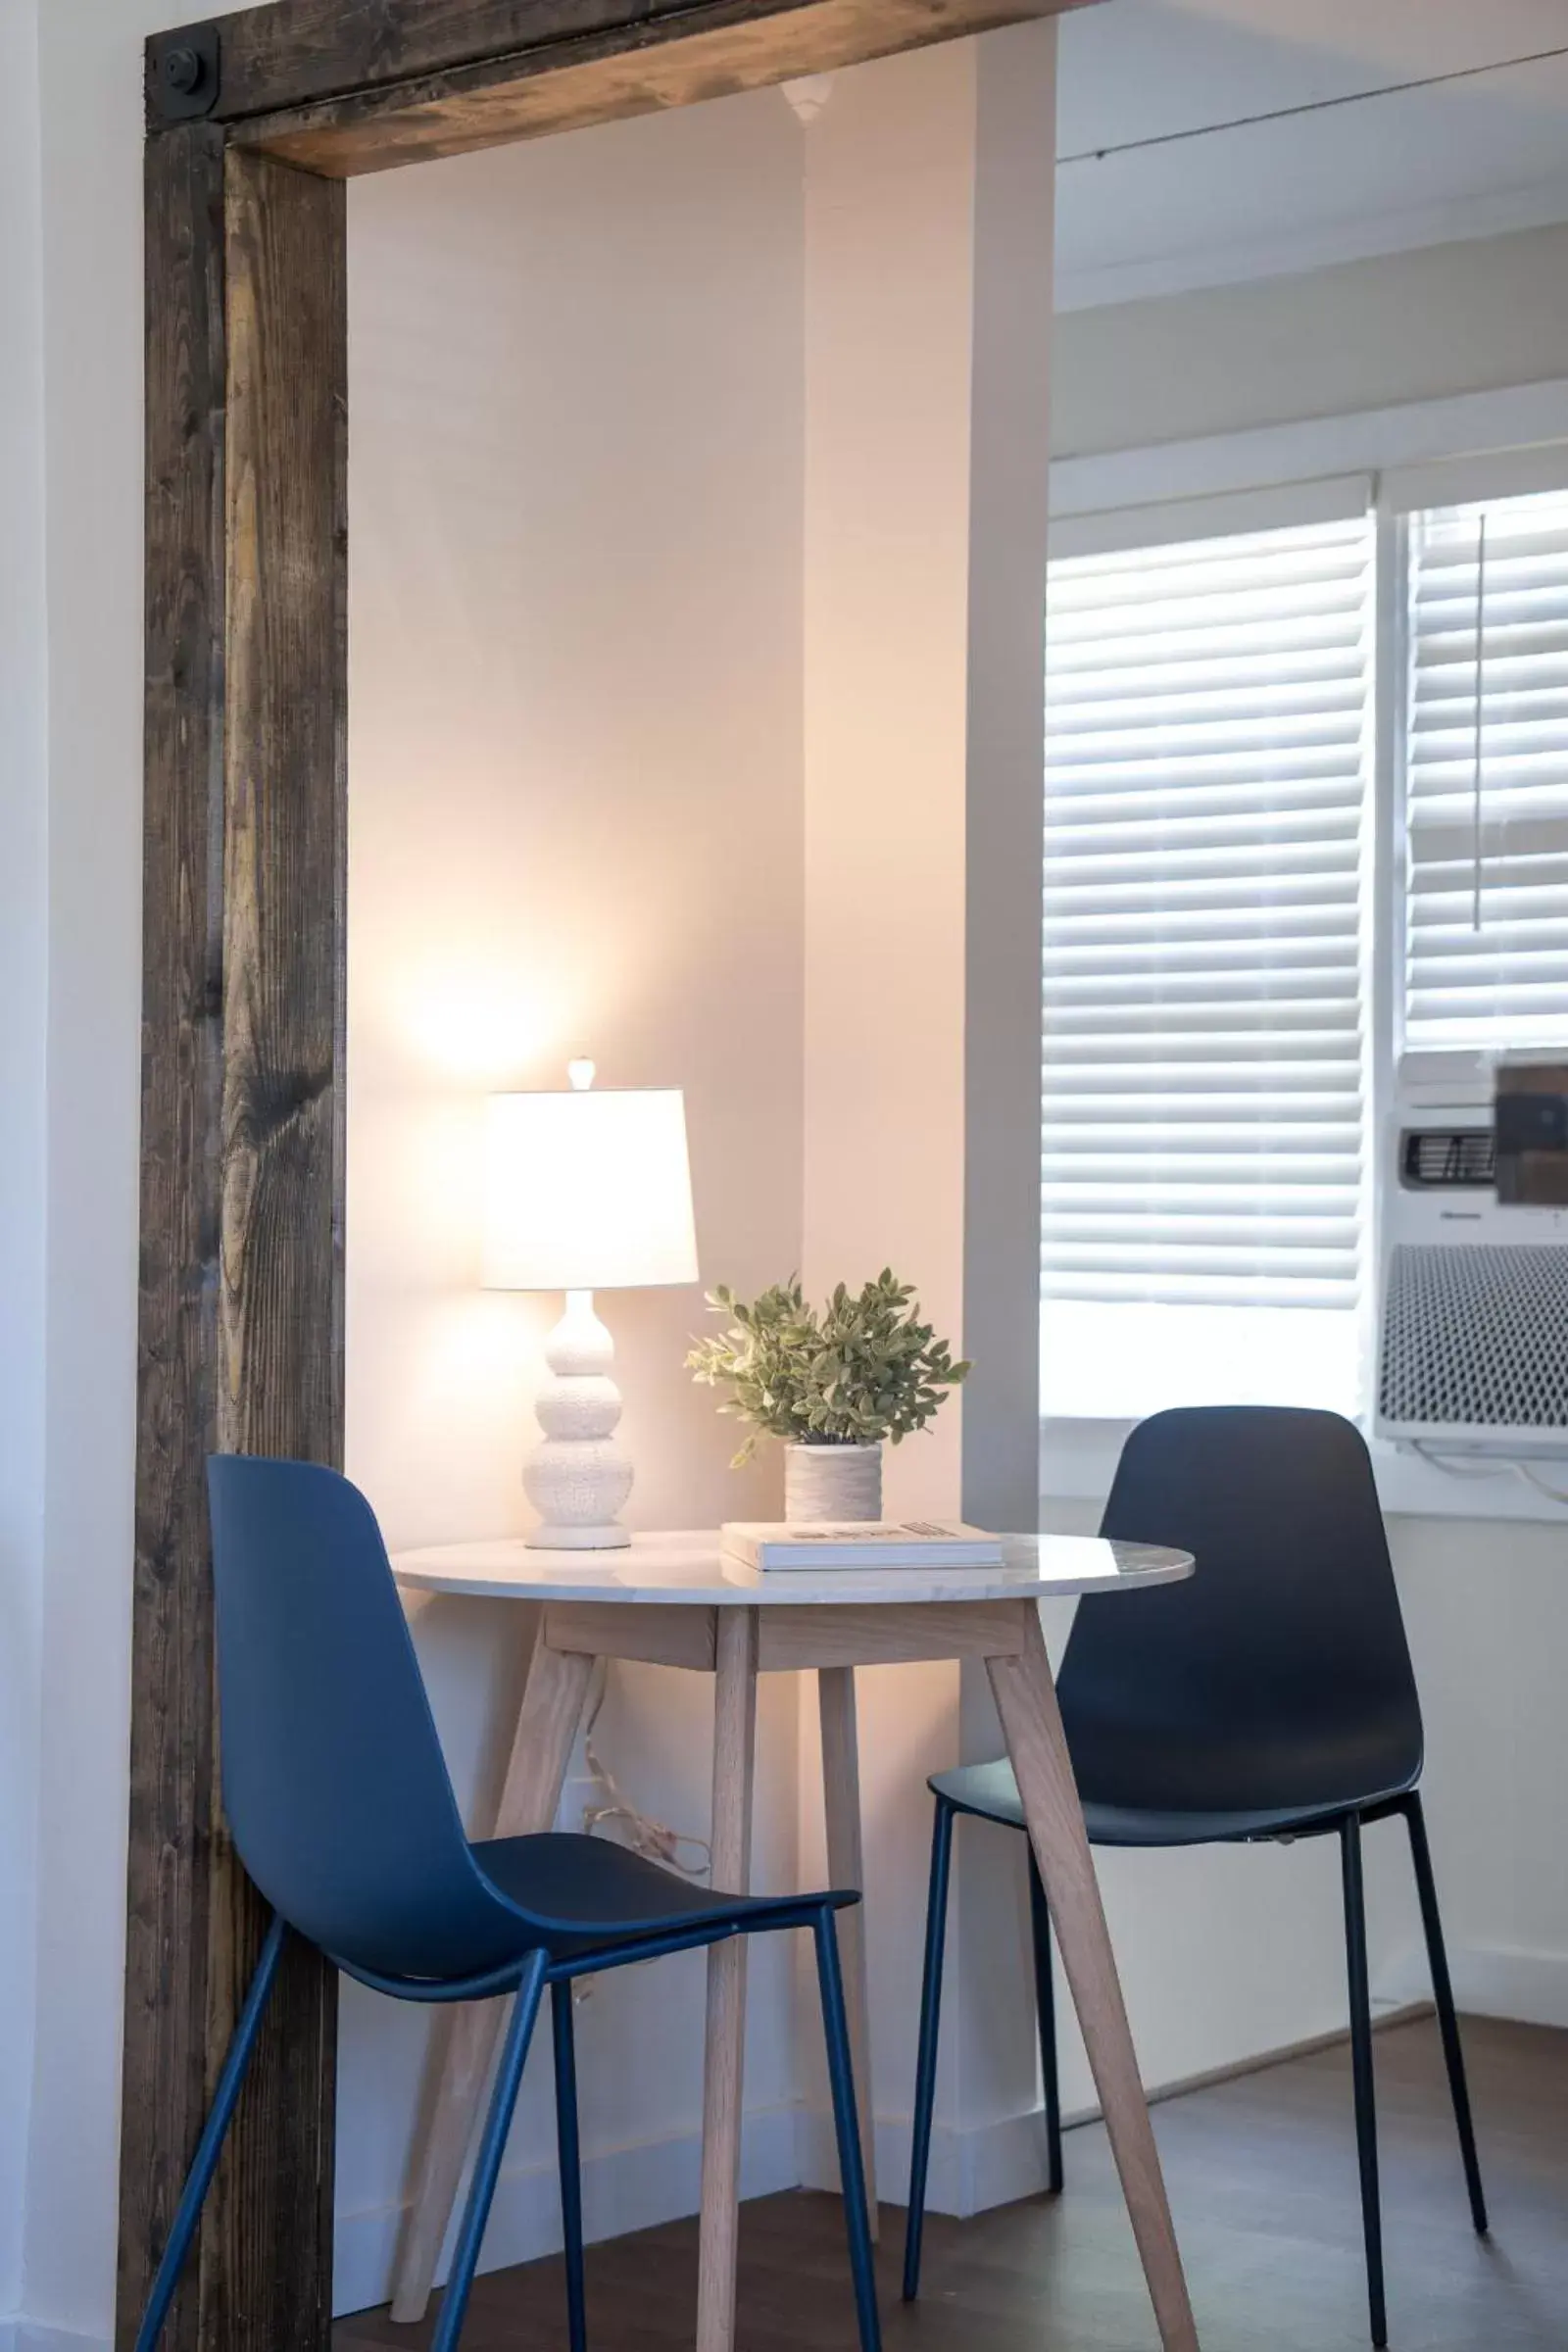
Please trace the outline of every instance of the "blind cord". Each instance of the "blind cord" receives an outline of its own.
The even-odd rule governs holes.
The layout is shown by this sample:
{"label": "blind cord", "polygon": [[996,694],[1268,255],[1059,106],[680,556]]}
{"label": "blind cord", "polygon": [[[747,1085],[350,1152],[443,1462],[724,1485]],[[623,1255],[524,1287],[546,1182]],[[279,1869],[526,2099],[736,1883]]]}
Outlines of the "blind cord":
{"label": "blind cord", "polygon": [[1482,807],[1483,785],[1485,627],[1487,518],[1485,510],[1481,511],[1478,525],[1476,612],[1474,640],[1475,665],[1473,754],[1473,931],[1479,935],[1483,927],[1482,906],[1484,855]]}

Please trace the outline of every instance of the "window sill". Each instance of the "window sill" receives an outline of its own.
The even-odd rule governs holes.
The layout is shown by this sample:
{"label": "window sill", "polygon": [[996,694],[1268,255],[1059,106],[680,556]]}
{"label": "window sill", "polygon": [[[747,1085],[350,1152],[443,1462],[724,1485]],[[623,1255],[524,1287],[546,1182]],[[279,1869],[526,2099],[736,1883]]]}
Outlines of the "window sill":
{"label": "window sill", "polygon": [[[1374,1472],[1383,1508],[1391,1516],[1535,1522],[1568,1529],[1568,1509],[1529,1487],[1510,1470],[1485,1480],[1454,1476],[1376,1439],[1371,1444]],[[1053,1501],[1088,1501],[1102,1506],[1108,1492],[1121,1447],[1134,1423],[1130,1420],[1050,1418],[1041,1423],[1040,1490],[1043,1509],[1048,1516]],[[1568,1476],[1555,1469],[1549,1473],[1568,1488]]]}

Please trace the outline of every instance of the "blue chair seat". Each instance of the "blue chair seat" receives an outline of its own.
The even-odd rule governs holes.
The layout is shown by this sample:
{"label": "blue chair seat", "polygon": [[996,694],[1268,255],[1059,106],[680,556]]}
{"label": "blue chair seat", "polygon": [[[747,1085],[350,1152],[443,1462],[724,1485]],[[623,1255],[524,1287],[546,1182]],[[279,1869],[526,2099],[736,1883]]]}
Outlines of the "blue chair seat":
{"label": "blue chair seat", "polygon": [[[659,1864],[608,1840],[581,1834],[550,1833],[474,1842],[469,1848],[482,1874],[505,1898],[529,1914],[519,1950],[545,1943],[553,1958],[581,1957],[601,1945],[616,1945],[642,1936],[692,1934],[723,1924],[730,1932],[766,1928],[795,1918],[803,1910],[802,1896],[738,1896],[686,1881]],[[811,1908],[826,1903],[839,1910],[858,1901],[855,1892],[842,1890],[810,1896]]]}
{"label": "blue chair seat", "polygon": [[[1082,1808],[1091,1844],[1142,1848],[1307,1837],[1339,1829],[1344,1806],[1201,1809],[1106,1804],[1085,1796]],[[1026,1823],[1011,1764],[1004,1760],[954,1769],[930,1778],[932,1791],[959,1812],[1022,1831]],[[1359,1809],[1364,1820],[1375,1819],[1381,1806],[1394,1804],[1408,1791],[1409,1783],[1362,1800]]]}

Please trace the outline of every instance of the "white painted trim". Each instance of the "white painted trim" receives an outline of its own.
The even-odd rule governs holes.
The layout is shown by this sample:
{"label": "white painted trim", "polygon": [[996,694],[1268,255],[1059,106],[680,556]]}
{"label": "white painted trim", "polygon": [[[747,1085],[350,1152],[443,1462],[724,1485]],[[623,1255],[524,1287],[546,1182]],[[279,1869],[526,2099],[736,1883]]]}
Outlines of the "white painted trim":
{"label": "white painted trim", "polygon": [[1063,312],[1122,304],[1291,275],[1444,244],[1472,241],[1560,223],[1568,207],[1568,187],[1554,177],[1514,188],[1485,192],[1318,224],[1297,234],[1220,244],[1123,263],[1110,263],[1058,270],[1056,308]]}
{"label": "white painted trim", "polygon": [[[929,2210],[963,2218],[1046,2190],[1047,2165],[1044,2108],[1038,2106],[962,2130],[937,2121],[933,2127],[927,2197]],[[1151,2104],[1178,2098],[1348,2041],[1348,2027],[1253,2053],[1226,2065],[1146,2087]],[[836,2191],[838,2176],[831,2117],[825,2109],[802,2114],[800,2133],[802,2185]],[[876,2169],[884,2197],[898,2203],[906,2193],[911,2151],[911,2118],[882,2118],[876,2124]],[[1430,1990],[1422,1984],[1408,1999],[1389,2003],[1375,1996],[1375,2032],[1431,2012]],[[1063,2131],[1102,2120],[1100,2106],[1093,2104],[1063,2111]]]}
{"label": "white painted trim", "polygon": [[[614,2237],[692,2214],[699,2208],[701,2132],[695,2128],[663,2138],[585,2154],[582,2168],[585,2234],[590,2241]],[[559,2251],[562,2242],[558,2174],[553,2153],[546,2162],[506,2166],[502,2173],[485,2237],[479,2270],[489,2273]],[[337,2216],[335,2228],[334,2317],[378,2306],[390,2296],[394,2255],[406,2209],[399,2203]],[[792,2105],[751,2112],[745,2119],[741,2180],[742,2197],[760,2196],[800,2185],[799,2110]],[[447,2275],[444,2258],[436,2281]]]}
{"label": "white painted trim", "polygon": [[[1456,2006],[1461,2013],[1568,2030],[1568,1953],[1449,1944],[1448,1957]],[[1409,1946],[1378,1974],[1378,1993],[1396,1999],[1414,1997],[1430,1987],[1426,1954],[1419,1946]]]}
{"label": "white painted trim", "polygon": [[1474,454],[1525,448],[1568,438],[1568,377],[1322,418],[1312,418],[1097,455],[1055,459],[1051,469],[1053,516],[1079,515],[1313,481],[1348,473],[1373,472]]}
{"label": "white painted trim", "polygon": [[[1047,2176],[1044,2112],[1039,2107],[964,2129],[937,2120],[933,2127],[927,2196],[929,2210],[966,2218],[992,2207],[1045,2191]],[[826,2110],[810,2110],[801,2115],[801,2182],[808,2188],[837,2190],[839,2179],[831,2115]],[[877,2119],[875,2164],[882,2196],[901,2203],[907,2192],[913,2123],[906,2117]],[[1065,2126],[1090,2119],[1076,2113],[1063,2119]]]}
{"label": "white painted trim", "polygon": [[1127,552],[1202,538],[1364,517],[1374,500],[1373,475],[1363,472],[1197,498],[1182,498],[1154,505],[1054,516],[1050,535],[1054,559]]}
{"label": "white painted trim", "polygon": [[111,2338],[106,2335],[91,2334],[57,2328],[22,2317],[0,2322],[0,2352],[112,2352]]}

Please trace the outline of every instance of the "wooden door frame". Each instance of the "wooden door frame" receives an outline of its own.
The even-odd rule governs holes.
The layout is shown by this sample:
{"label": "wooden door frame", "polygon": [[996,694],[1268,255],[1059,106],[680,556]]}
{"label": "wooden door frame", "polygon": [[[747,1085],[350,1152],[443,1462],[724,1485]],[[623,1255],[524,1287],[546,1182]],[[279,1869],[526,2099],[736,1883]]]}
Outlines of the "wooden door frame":
{"label": "wooden door frame", "polygon": [[[263,1928],[264,1906],[231,1853],[220,1806],[204,1460],[217,1448],[342,1462],[346,701],[346,178],[369,172],[708,98],[1046,15],[1076,0],[275,0],[275,4],[155,36],[146,46],[146,659],[140,1286],[128,1884],[117,2345],[126,2352]],[[331,2303],[335,1977],[312,1951],[294,1947],[166,2341],[170,2352],[328,2352]]]}

